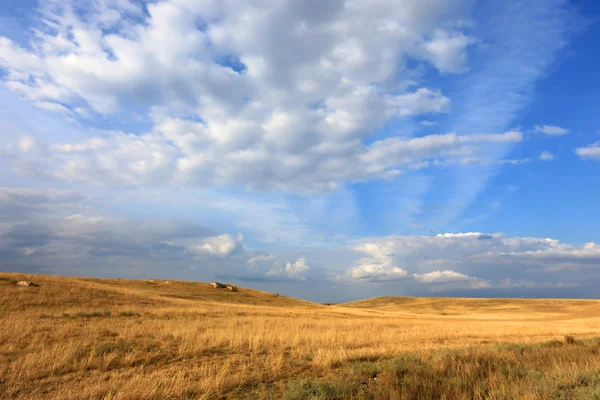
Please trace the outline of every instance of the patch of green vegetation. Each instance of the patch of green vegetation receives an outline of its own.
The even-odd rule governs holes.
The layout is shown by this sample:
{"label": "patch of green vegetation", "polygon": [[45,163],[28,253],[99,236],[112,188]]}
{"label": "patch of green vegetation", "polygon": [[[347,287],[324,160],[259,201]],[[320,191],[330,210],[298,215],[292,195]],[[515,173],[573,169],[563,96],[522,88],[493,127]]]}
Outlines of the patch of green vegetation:
{"label": "patch of green vegetation", "polygon": [[123,311],[119,313],[119,316],[124,317],[139,317],[142,315],[138,312],[128,311]]}
{"label": "patch of green vegetation", "polygon": [[144,351],[149,352],[151,352],[159,350],[161,346],[160,345],[159,343],[155,342],[147,342],[144,347]]}
{"label": "patch of green vegetation", "polygon": [[96,311],[94,312],[78,312],[72,315],[71,315],[67,313],[63,313],[62,317],[65,318],[75,319],[80,318],[93,318],[110,317],[112,312],[108,311],[102,312]]}
{"label": "patch of green vegetation", "polygon": [[355,377],[361,379],[371,379],[376,378],[381,371],[381,367],[377,363],[373,362],[365,361],[360,361],[358,362],[350,363],[348,369],[350,373]]}
{"label": "patch of green vegetation", "polygon": [[114,352],[123,353],[127,352],[131,350],[130,344],[125,341],[121,341],[117,342],[113,342],[101,343],[95,346],[95,356],[103,356]]}
{"label": "patch of green vegetation", "polygon": [[356,384],[343,382],[324,382],[306,379],[299,382],[290,384],[285,392],[282,396],[283,400],[339,400],[346,399],[357,394],[358,388]]}
{"label": "patch of green vegetation", "polygon": [[551,340],[540,344],[540,347],[547,348],[557,348],[562,346],[563,344],[561,341],[557,340]]}
{"label": "patch of green vegetation", "polygon": [[[555,341],[538,344],[512,344],[492,345],[487,348],[473,348],[449,350],[419,357],[409,354],[386,359],[368,360],[347,360],[325,380],[303,380],[289,385],[283,395],[283,399],[369,399],[373,400],[402,399],[495,399],[510,400],[516,398],[540,398],[556,400],[578,399],[587,400],[600,400],[600,367],[590,368],[596,362],[600,344],[593,340],[579,341],[565,338],[564,341]],[[271,392],[267,392],[263,399],[282,398]]]}

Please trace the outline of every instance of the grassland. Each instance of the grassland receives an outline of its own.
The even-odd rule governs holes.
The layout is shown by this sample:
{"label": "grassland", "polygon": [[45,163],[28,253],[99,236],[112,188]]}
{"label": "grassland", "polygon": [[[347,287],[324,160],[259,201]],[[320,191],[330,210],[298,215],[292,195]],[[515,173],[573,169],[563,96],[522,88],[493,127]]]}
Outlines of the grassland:
{"label": "grassland", "polygon": [[[135,281],[70,278],[0,273],[0,399],[433,399],[600,399],[600,301],[407,298],[380,298],[332,306],[326,306],[243,288],[236,292],[211,288],[202,283],[171,281]],[[18,287],[17,280],[35,281],[38,287]]]}

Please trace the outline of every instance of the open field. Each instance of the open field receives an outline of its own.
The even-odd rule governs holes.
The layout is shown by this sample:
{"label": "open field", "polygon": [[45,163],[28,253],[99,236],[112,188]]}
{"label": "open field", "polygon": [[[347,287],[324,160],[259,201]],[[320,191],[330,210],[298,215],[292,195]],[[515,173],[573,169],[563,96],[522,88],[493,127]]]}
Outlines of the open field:
{"label": "open field", "polygon": [[[23,399],[466,399],[600,399],[600,301],[403,298],[379,298],[332,306],[326,306],[243,288],[236,292],[210,288],[207,284],[175,281],[134,281],[70,278],[0,273],[0,398]],[[38,287],[18,287],[15,282],[23,279],[33,281]]]}

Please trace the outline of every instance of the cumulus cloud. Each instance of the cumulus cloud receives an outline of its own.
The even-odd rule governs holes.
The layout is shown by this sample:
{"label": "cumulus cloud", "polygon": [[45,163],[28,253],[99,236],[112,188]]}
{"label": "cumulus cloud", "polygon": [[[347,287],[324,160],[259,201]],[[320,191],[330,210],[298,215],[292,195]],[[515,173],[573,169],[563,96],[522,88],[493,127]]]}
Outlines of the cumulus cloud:
{"label": "cumulus cloud", "polygon": [[[485,234],[477,232],[439,234],[432,236],[412,235],[362,239],[359,244],[351,246],[351,250],[359,253],[358,266],[349,269],[338,278],[358,281],[366,280],[372,282],[413,278],[418,284],[431,285],[444,285],[445,289],[451,288],[477,289],[510,288],[506,285],[507,279],[516,284],[529,281],[546,282],[561,280],[563,288],[572,283],[573,275],[566,272],[573,269],[590,268],[600,263],[600,246],[591,242],[582,246],[561,243],[557,240],[545,238],[507,237],[501,234]],[[545,284],[539,287],[559,287]],[[399,265],[406,266],[400,270]],[[561,275],[554,275],[561,271]]]}
{"label": "cumulus cloud", "polygon": [[381,263],[369,264],[362,264],[349,272],[352,279],[366,280],[371,282],[394,280],[403,278],[407,276],[407,272],[403,269],[385,261]]}
{"label": "cumulus cloud", "polygon": [[441,271],[437,270],[424,274],[414,274],[413,276],[418,282],[425,283],[441,283],[457,281],[464,281],[473,279],[467,275],[463,274],[450,270],[445,270]]}
{"label": "cumulus cloud", "polygon": [[240,250],[243,237],[240,233],[237,238],[235,238],[228,234],[223,234],[218,236],[203,238],[203,244],[199,245],[194,245],[189,247],[190,250],[201,254],[208,254],[220,257],[225,257],[229,256],[236,251]]}
{"label": "cumulus cloud", "polygon": [[[580,246],[548,238],[508,237],[498,233],[490,234],[472,232],[439,234],[434,236],[413,235],[363,238],[359,240],[340,238],[328,247],[302,248],[280,245],[276,252],[258,251],[243,245],[243,237],[215,231],[207,227],[180,221],[147,221],[104,215],[90,208],[79,206],[90,204],[75,193],[67,191],[50,191],[46,194],[33,189],[4,189],[0,193],[0,206],[11,210],[24,203],[21,219],[0,219],[0,254],[6,268],[16,271],[63,273],[74,273],[86,275],[136,277],[147,276],[184,277],[188,279],[209,280],[216,279],[263,282],[318,282],[321,287],[336,285],[350,285],[370,296],[378,295],[378,288],[395,287],[414,294],[458,290],[517,290],[521,288],[567,290],[584,287],[600,278],[596,266],[600,264],[600,244],[590,243]],[[55,215],[46,208],[61,210]],[[573,270],[583,271],[574,275]]]}
{"label": "cumulus cloud", "polygon": [[304,276],[310,268],[306,263],[305,258],[299,258],[293,263],[287,262],[285,270],[289,277]]}
{"label": "cumulus cloud", "polygon": [[554,155],[550,152],[546,151],[544,152],[542,152],[538,158],[539,160],[544,161],[551,161],[554,159]]}
{"label": "cumulus cloud", "polygon": [[532,132],[536,133],[548,135],[553,136],[560,136],[565,135],[569,133],[568,129],[563,128],[559,126],[547,125],[535,125]]}
{"label": "cumulus cloud", "polygon": [[[449,111],[452,102],[436,88],[422,87],[414,79],[419,72],[409,70],[407,60],[429,63],[445,74],[467,70],[467,50],[475,41],[460,23],[462,1],[451,5],[442,0],[430,0],[426,2],[342,1],[298,3],[274,1],[206,1],[201,4],[172,0],[147,4],[147,15],[137,2],[92,2],[87,9],[79,7],[76,2],[51,0],[40,5],[41,19],[34,46],[22,46],[4,37],[0,39],[0,65],[8,72],[4,77],[7,87],[45,109],[76,117],[127,112],[129,103],[146,112],[155,126],[143,135],[114,132],[88,140],[46,145],[46,157],[22,161],[14,170],[57,179],[113,185],[136,185],[172,182],[206,185],[242,185],[251,190],[317,192],[333,190],[342,182],[394,178],[412,159],[424,166],[422,157],[435,158],[444,146],[421,150],[422,156],[409,154],[411,143],[404,139],[394,143],[400,162],[376,157],[383,143],[364,145],[369,136],[392,120]],[[461,139],[450,133],[447,147],[461,146]],[[500,143],[491,136],[477,143]]]}
{"label": "cumulus cloud", "polygon": [[[327,248],[321,247],[297,249],[281,244],[276,252],[257,251],[245,246],[241,235],[235,236],[195,224],[178,221],[146,221],[101,214],[89,206],[90,201],[73,191],[1,188],[0,193],[0,211],[5,213],[0,221],[0,253],[8,269],[33,271],[43,268],[47,271],[98,275],[147,276],[160,272],[162,267],[169,266],[164,275],[185,273],[188,278],[209,280],[216,278],[261,281],[298,282],[327,281],[341,285],[370,283],[364,287],[395,285],[423,294],[430,291],[467,290],[509,290],[523,287],[533,289],[553,288],[566,290],[575,286],[579,287],[600,277],[595,266],[600,265],[600,245],[591,242],[580,246],[549,238],[517,237],[476,232],[448,233],[431,236],[413,235],[363,238],[358,241],[340,237]],[[10,218],[13,211],[18,211],[19,218]],[[573,275],[573,270],[586,271]]]}
{"label": "cumulus cloud", "polygon": [[392,260],[391,248],[394,244],[391,242],[384,242],[379,244],[373,243],[366,243],[355,246],[353,250],[359,253],[368,255],[358,260],[359,265],[351,269],[348,275],[352,279],[371,281],[384,281],[401,279],[407,276],[407,271],[395,265]]}
{"label": "cumulus cloud", "polygon": [[596,142],[596,143],[589,145],[585,147],[577,148],[575,151],[578,156],[583,159],[589,159],[596,160],[600,161],[600,142]]}
{"label": "cumulus cloud", "polygon": [[162,185],[172,183],[212,186],[242,185],[251,190],[270,191],[289,191],[301,193],[327,192],[336,189],[341,183],[394,178],[405,171],[429,167],[474,164],[521,164],[530,160],[497,160],[465,154],[476,154],[480,146],[502,146],[522,141],[521,132],[458,135],[454,133],[430,135],[411,139],[394,137],[376,141],[368,146],[356,141],[321,142],[303,150],[294,146],[301,153],[289,154],[279,153],[261,145],[237,150],[224,150],[219,142],[224,139],[215,133],[213,140],[206,136],[204,126],[200,123],[170,119],[160,126],[160,131],[143,135],[116,133],[106,137],[96,137],[77,144],[55,144],[48,146],[38,143],[24,152],[14,145],[12,151],[19,151],[17,169],[22,172],[55,179],[114,186]]}
{"label": "cumulus cloud", "polygon": [[282,255],[260,252],[244,246],[242,233],[235,236],[228,233],[220,233],[208,227],[179,220],[145,220],[105,214],[93,206],[99,201],[68,190],[47,190],[0,187],[0,255],[5,270],[62,273],[76,273],[81,275],[147,277],[157,274],[170,278],[185,276],[189,279],[212,280],[216,278],[263,281],[304,281],[309,276],[319,276],[319,268],[311,268],[305,256],[300,257],[293,251]]}
{"label": "cumulus cloud", "polygon": [[306,275],[311,268],[307,265],[305,257],[298,258],[296,261],[283,264],[280,259],[272,255],[258,255],[250,259],[248,263],[255,267],[257,263],[262,263],[270,266],[266,272],[266,276],[279,278],[284,277],[293,280],[299,280],[303,281],[306,280]]}
{"label": "cumulus cloud", "polygon": [[[430,285],[439,285],[444,286],[448,288],[481,289],[490,287],[490,282],[483,280],[450,270],[437,270],[423,274],[413,274],[413,277],[417,282]],[[439,291],[441,288],[437,288]]]}
{"label": "cumulus cloud", "polygon": [[467,61],[466,48],[477,41],[472,38],[467,36],[459,32],[450,32],[439,30],[434,33],[432,39],[425,44],[423,50],[427,58],[431,60],[438,70],[442,72],[451,72],[455,73],[467,71]]}

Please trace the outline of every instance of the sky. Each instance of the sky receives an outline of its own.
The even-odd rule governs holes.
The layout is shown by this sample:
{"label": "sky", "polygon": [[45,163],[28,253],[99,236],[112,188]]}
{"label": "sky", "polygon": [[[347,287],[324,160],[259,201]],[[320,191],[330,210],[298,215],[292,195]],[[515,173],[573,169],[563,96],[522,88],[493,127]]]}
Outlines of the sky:
{"label": "sky", "polygon": [[600,79],[600,3],[593,0],[329,0],[21,0],[0,0],[0,271],[139,279],[218,280],[320,302],[337,302],[380,296],[547,297],[600,298]]}

